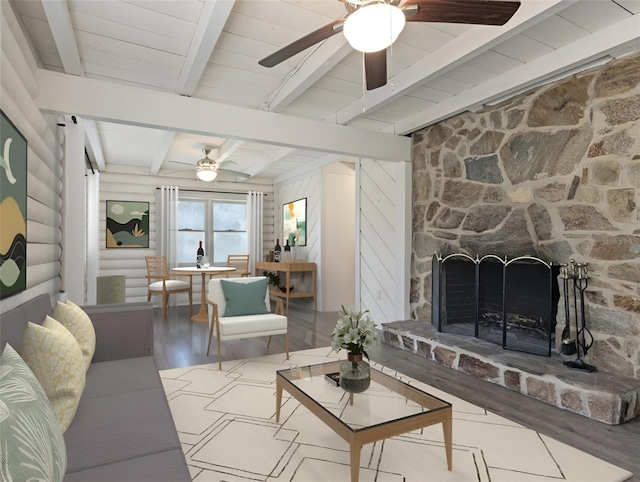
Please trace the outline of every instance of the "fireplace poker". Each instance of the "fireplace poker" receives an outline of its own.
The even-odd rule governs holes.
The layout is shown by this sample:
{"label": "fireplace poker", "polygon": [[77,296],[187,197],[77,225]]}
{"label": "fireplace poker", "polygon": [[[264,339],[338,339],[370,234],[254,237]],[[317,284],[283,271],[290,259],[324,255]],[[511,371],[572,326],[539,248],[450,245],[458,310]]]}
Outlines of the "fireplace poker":
{"label": "fireplace poker", "polygon": [[[585,291],[588,285],[587,266],[586,264],[576,264],[577,271],[575,281],[578,287],[580,294],[581,320],[581,327],[577,335],[578,340],[580,340],[580,334],[582,339],[581,344],[583,348],[583,355],[586,355],[593,344],[593,336],[586,326],[585,305]],[[586,334],[588,334],[590,339],[589,345],[586,341]]]}
{"label": "fireplace poker", "polygon": [[[579,346],[579,340],[578,336],[579,330],[578,321],[577,290],[576,278],[577,274],[577,267],[575,262],[572,258],[570,261],[570,271],[571,277],[573,281],[573,296],[575,327],[576,341]],[[578,345],[578,357],[580,356],[579,349]]]}
{"label": "fireplace poker", "polygon": [[576,343],[576,339],[570,338],[571,332],[570,326],[571,324],[569,292],[569,277],[570,277],[567,264],[561,264],[560,269],[560,276],[562,280],[563,286],[565,313],[565,325],[562,332],[561,354],[566,356],[575,355],[577,350]]}

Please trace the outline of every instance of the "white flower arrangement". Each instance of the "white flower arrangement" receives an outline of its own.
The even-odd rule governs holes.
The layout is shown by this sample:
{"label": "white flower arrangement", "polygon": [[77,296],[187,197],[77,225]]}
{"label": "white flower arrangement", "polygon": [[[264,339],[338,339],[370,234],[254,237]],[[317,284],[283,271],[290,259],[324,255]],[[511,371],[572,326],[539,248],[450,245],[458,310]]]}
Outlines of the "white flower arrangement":
{"label": "white flower arrangement", "polygon": [[376,329],[375,324],[368,314],[369,310],[362,312],[356,312],[348,310],[343,305],[336,326],[331,335],[332,338],[331,347],[333,351],[338,352],[343,348],[355,355],[362,354],[368,359],[370,359],[365,349],[375,344],[378,340],[378,333]]}

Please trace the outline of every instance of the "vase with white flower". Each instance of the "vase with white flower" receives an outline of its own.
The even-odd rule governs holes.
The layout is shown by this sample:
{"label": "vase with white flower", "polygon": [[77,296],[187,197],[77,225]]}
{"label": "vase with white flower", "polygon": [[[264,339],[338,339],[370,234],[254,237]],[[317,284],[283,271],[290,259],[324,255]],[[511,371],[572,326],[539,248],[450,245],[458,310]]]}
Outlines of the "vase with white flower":
{"label": "vase with white flower", "polygon": [[370,366],[362,357],[369,359],[366,349],[378,342],[378,334],[374,323],[368,314],[369,310],[362,312],[347,310],[343,305],[336,326],[331,335],[332,340],[331,347],[333,351],[338,352],[342,349],[347,349],[347,360],[342,362],[340,368],[340,385],[346,392],[357,393],[365,391],[370,386]]}

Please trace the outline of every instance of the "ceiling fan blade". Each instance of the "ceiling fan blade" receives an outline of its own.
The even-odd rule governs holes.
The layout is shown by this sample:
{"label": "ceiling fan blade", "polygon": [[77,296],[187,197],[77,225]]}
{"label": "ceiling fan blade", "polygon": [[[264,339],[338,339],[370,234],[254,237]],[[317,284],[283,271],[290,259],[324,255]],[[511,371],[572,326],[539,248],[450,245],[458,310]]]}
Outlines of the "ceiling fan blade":
{"label": "ceiling fan blade", "polygon": [[245,179],[247,179],[252,176],[249,174],[237,171],[230,170],[224,169],[219,169],[219,172],[231,175],[237,177]]}
{"label": "ceiling fan blade", "polygon": [[413,22],[437,22],[490,25],[503,25],[513,16],[520,6],[520,1],[476,0],[407,0],[402,4],[402,8],[417,6],[417,11],[413,15],[410,8],[406,9],[406,20]]}
{"label": "ceiling fan blade", "polygon": [[312,32],[288,45],[259,61],[259,64],[266,67],[272,67],[297,54],[321,41],[331,37],[342,30],[342,25],[346,19],[338,19]]}
{"label": "ceiling fan blade", "polygon": [[184,165],[188,166],[195,167],[195,164],[192,162],[185,162],[173,160],[174,161],[165,161],[170,164],[172,164],[170,163]]}
{"label": "ceiling fan blade", "polygon": [[387,82],[387,52],[385,48],[383,50],[376,52],[364,54],[364,66],[367,90],[372,90],[384,86]]}
{"label": "ceiling fan blade", "polygon": [[174,175],[183,173],[191,171],[191,169],[181,169],[179,170],[172,170],[166,171],[162,170],[156,175],[160,177],[165,177],[174,176]]}

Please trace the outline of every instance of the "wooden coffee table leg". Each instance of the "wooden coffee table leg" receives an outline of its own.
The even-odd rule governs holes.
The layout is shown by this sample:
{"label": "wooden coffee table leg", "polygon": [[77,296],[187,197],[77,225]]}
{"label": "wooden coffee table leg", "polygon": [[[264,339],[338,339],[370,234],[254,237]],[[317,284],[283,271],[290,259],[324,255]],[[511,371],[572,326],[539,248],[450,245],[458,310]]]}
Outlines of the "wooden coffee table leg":
{"label": "wooden coffee table leg", "polygon": [[282,393],[283,389],[281,384],[277,382],[276,391],[276,422],[279,422],[281,405],[282,395]]}
{"label": "wooden coffee table leg", "polygon": [[443,427],[443,431],[446,453],[448,471],[452,471],[452,412],[450,408],[445,419],[442,423]]}
{"label": "wooden coffee table leg", "polygon": [[359,470],[360,458],[362,446],[357,440],[352,440],[350,444],[350,464],[351,482],[358,482],[359,478]]}

